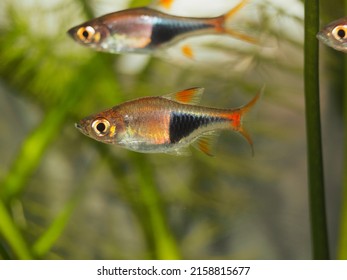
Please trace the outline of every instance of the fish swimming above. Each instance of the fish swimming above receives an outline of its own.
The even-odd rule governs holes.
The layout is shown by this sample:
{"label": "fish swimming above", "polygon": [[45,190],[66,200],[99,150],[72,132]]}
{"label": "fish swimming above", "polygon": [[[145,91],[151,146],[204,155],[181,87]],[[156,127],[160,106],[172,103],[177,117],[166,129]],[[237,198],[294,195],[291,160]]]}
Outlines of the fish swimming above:
{"label": "fish swimming above", "polygon": [[[226,14],[216,17],[206,18],[183,17],[171,15],[146,7],[134,8],[120,11],[104,15],[81,24],[68,30],[68,34],[77,42],[83,45],[100,51],[112,53],[136,53],[153,54],[186,38],[194,36],[209,34],[227,34],[235,38],[254,44],[256,40],[248,35],[227,27],[226,24],[238,11],[244,7],[248,0],[242,0]],[[182,50],[183,54],[190,56],[191,50],[186,46]]]}
{"label": "fish swimming above", "polygon": [[339,51],[346,52],[347,52],[347,17],[344,17],[332,22],[324,27],[319,33],[318,31],[317,37],[320,41],[329,46]]}
{"label": "fish swimming above", "polygon": [[204,89],[197,87],[188,89],[168,95],[162,96],[141,98],[126,102],[109,109],[83,119],[75,125],[83,134],[103,143],[114,144],[118,145],[133,151],[145,153],[167,153],[179,155],[183,155],[189,153],[188,146],[192,144],[207,155],[212,155],[212,145],[218,131],[225,130],[235,131],[244,136],[251,146],[253,153],[253,143],[250,137],[243,127],[242,123],[244,115],[255,105],[261,94],[262,90],[247,104],[241,107],[234,109],[223,109],[200,106],[196,105]]}

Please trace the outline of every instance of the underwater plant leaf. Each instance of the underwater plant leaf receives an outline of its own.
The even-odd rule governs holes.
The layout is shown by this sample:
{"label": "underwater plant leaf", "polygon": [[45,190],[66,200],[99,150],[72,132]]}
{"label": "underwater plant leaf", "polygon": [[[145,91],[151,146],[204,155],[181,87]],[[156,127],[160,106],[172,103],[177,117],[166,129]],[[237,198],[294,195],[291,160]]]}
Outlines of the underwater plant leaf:
{"label": "underwater plant leaf", "polygon": [[314,259],[329,259],[329,250],[327,230],[325,201],[324,182],[323,156],[322,145],[320,116],[319,87],[319,55],[318,42],[315,37],[319,29],[319,1],[305,1],[305,46],[304,50],[305,54],[304,74],[305,84],[306,129],[307,139],[308,174],[310,214],[311,219],[312,254]]}
{"label": "underwater plant leaf", "polygon": [[16,256],[20,259],[32,259],[33,257],[23,237],[10,216],[5,206],[0,199],[0,233],[7,242],[10,247]]}
{"label": "underwater plant leaf", "polygon": [[[300,245],[290,247],[282,244],[295,233],[295,228],[279,229],[281,225],[292,218],[281,206],[294,203],[275,204],[290,197],[279,193],[289,191],[278,176],[291,174],[280,169],[287,158],[286,151],[292,147],[288,139],[301,139],[296,128],[302,125],[302,48],[301,38],[291,38],[280,23],[277,30],[267,29],[285,48],[254,49],[242,48],[217,35],[207,51],[208,62],[184,64],[173,60],[171,64],[156,57],[152,58],[136,73],[124,73],[122,67],[137,62],[124,56],[106,54],[84,49],[65,35],[66,30],[79,21],[94,17],[94,9],[99,12],[99,3],[85,0],[61,1],[64,11],[56,9],[56,21],[48,14],[49,21],[56,33],[39,32],[31,23],[43,23],[39,12],[16,8],[8,25],[0,26],[0,71],[1,81],[19,101],[35,106],[43,118],[31,131],[18,150],[8,156],[9,172],[0,174],[5,183],[6,204],[19,197],[22,201],[25,223],[21,228],[24,240],[29,240],[34,257],[46,259],[65,258],[173,259],[188,258],[218,259],[243,258],[308,258],[308,250],[308,232],[304,226],[300,228]],[[250,130],[255,139],[256,158],[250,159],[245,143],[232,133],[224,135],[220,139],[214,160],[194,152],[191,158],[178,159],[167,155],[140,155],[122,150],[118,147],[90,141],[74,130],[73,124],[86,115],[134,98],[159,95],[193,86],[205,86],[207,93],[202,100],[205,105],[232,106],[240,104],[256,92],[263,83],[267,84],[264,106],[259,111],[267,116],[253,120]],[[74,187],[79,187],[81,177],[93,187],[83,194],[83,202],[74,199]],[[213,52],[236,56],[236,63],[213,64]],[[268,219],[257,211],[266,204],[272,205]],[[148,5],[159,1],[130,1],[132,6]],[[10,117],[5,117],[5,126],[15,128]],[[277,16],[295,20],[292,15],[280,12]],[[7,239],[2,239],[2,247],[11,248]],[[270,10],[271,4],[264,2],[264,14]],[[283,110],[290,115],[290,122],[284,121]],[[252,210],[262,219],[251,220]],[[96,166],[97,172],[90,172],[87,165]],[[242,63],[245,57],[254,57],[249,63]],[[66,17],[65,10],[71,10],[71,16]],[[8,138],[17,136],[11,131]],[[276,17],[269,13],[268,20]],[[76,217],[75,223],[68,222]],[[275,218],[272,213],[279,213]]]}
{"label": "underwater plant leaf", "polygon": [[[347,98],[343,97],[343,107],[344,129],[344,146],[345,148],[343,154],[344,158],[343,159],[343,175],[341,203],[342,203],[341,208],[341,212],[338,236],[337,258],[343,260],[347,260],[347,170],[347,140],[346,135],[347,137]],[[343,85],[344,89],[343,91],[346,97],[347,89],[347,83],[345,78],[347,73],[347,59],[344,55],[344,78],[342,78],[344,83]],[[345,9],[347,9],[347,1],[343,1],[345,2]]]}
{"label": "underwater plant leaf", "polygon": [[32,250],[35,256],[39,258],[43,258],[56,242],[61,235],[67,224],[71,216],[81,197],[81,187],[75,193],[64,205],[60,212],[54,219],[51,223],[49,227],[45,229],[45,231],[36,241],[33,245]]}
{"label": "underwater plant leaf", "polygon": [[141,202],[143,203],[147,218],[151,228],[156,230],[153,231],[154,251],[154,257],[159,260],[172,259],[180,259],[180,256],[176,242],[169,228],[167,217],[165,213],[163,203],[157,186],[154,179],[154,171],[152,167],[143,155],[134,153],[130,156],[132,157],[138,180],[138,187],[141,193]]}
{"label": "underwater plant leaf", "polygon": [[148,0],[131,0],[129,4],[128,5],[129,9],[130,8],[136,7],[147,6],[153,2],[154,1]]}
{"label": "underwater plant leaf", "polygon": [[[2,183],[3,186],[0,192],[2,198],[7,201],[16,196],[20,193],[25,185],[25,183],[40,162],[43,155],[46,150],[58,134],[60,130],[59,129],[64,123],[68,115],[77,103],[80,102],[82,97],[90,88],[88,84],[80,83],[76,74],[76,78],[72,80],[71,84],[66,86],[72,90],[70,91],[66,91],[61,98],[61,102],[57,104],[54,108],[47,113],[43,120],[39,125],[25,140],[7,175],[4,179]],[[93,69],[89,67],[90,63],[86,63],[84,68],[80,68],[85,78],[89,75],[91,78],[95,76]],[[93,63],[93,59],[87,62]]]}

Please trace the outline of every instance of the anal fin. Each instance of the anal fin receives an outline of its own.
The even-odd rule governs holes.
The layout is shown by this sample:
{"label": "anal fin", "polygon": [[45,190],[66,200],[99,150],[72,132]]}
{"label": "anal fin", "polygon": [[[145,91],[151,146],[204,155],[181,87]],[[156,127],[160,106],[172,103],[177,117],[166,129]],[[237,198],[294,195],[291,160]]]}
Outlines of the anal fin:
{"label": "anal fin", "polygon": [[181,48],[182,54],[186,57],[190,59],[194,59],[195,57],[194,58],[194,53],[191,47],[187,44],[185,46],[184,44]]}
{"label": "anal fin", "polygon": [[206,133],[197,138],[197,140],[192,144],[193,146],[194,147],[205,154],[209,156],[214,156],[215,154],[214,150],[215,144],[218,138],[219,134],[220,133],[214,132],[208,132],[210,133]]}

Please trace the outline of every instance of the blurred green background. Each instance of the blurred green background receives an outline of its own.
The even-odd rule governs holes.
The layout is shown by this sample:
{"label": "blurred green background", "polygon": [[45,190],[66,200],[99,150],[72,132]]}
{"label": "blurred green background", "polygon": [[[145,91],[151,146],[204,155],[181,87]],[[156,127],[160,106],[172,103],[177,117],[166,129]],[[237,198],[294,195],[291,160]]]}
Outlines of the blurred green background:
{"label": "blurred green background", "polygon": [[[66,35],[66,30],[90,18],[119,9],[157,3],[152,1],[65,1],[4,1],[0,5],[0,198],[0,259],[299,259],[311,258],[307,189],[303,78],[303,4],[299,1],[254,1],[239,14],[244,23],[243,30],[262,37],[260,46],[252,46],[221,36],[193,40],[192,45],[197,57],[192,61],[181,56],[175,47],[162,57],[125,56],[99,53],[79,45]],[[162,95],[193,86],[205,87],[202,105],[221,107],[237,107],[247,102],[265,84],[267,89],[255,113],[245,123],[255,143],[254,158],[246,141],[234,133],[224,132],[218,140],[215,157],[209,157],[193,149],[190,158],[156,154],[139,154],[89,139],[74,128],[74,123],[84,117],[130,99],[150,95]],[[336,254],[341,192],[342,128],[339,83],[335,76],[338,71],[340,55],[324,48],[323,89],[322,103],[329,229],[332,254]],[[190,11],[186,1],[176,0],[175,6],[167,12],[181,14],[185,12],[194,16],[215,16],[223,13],[239,1],[209,1]],[[330,18],[330,10],[325,10],[325,24]]]}

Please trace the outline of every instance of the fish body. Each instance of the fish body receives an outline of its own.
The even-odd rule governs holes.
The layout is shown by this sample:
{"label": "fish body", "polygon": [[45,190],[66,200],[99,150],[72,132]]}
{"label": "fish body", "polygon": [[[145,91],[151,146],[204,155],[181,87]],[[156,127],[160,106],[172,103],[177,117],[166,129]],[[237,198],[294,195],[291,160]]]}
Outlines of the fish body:
{"label": "fish body", "polygon": [[246,4],[247,0],[243,0],[226,14],[218,17],[206,18],[181,17],[167,14],[147,7],[134,8],[107,14],[84,23],[68,30],[68,34],[76,41],[81,44],[95,49],[99,51],[114,53],[144,53],[151,54],[158,50],[166,47],[188,37],[204,34],[219,34],[226,33],[237,38],[254,42],[254,40],[246,35],[230,29],[225,29],[225,22],[242,8]]}
{"label": "fish body", "polygon": [[216,131],[225,130],[231,130],[236,131],[245,136],[252,147],[252,140],[244,130],[242,124],[243,115],[255,104],[259,97],[259,94],[254,97],[251,102],[244,106],[236,109],[223,109],[200,106],[194,104],[203,91],[203,88],[192,88],[171,95],[154,97],[146,97],[126,102],[107,110],[91,116],[87,117],[75,125],[84,134],[96,140],[104,143],[115,144],[136,152],[149,153],[162,153],[185,154],[189,145],[194,143],[196,147],[205,153],[211,155],[212,136]]}
{"label": "fish body", "polygon": [[324,27],[319,33],[318,31],[317,37],[320,41],[333,48],[339,51],[346,52],[347,52],[347,17],[343,17],[345,18],[342,18],[332,22]]}

